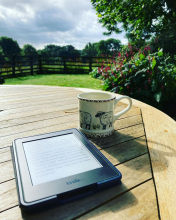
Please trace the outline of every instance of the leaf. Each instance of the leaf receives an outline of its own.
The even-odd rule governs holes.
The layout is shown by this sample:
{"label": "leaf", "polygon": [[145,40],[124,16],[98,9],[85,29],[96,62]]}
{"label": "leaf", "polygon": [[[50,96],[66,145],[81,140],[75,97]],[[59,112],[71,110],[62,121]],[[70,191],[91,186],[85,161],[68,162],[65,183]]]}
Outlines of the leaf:
{"label": "leaf", "polygon": [[154,56],[153,58],[152,64],[152,68],[153,70],[156,64],[156,61]]}
{"label": "leaf", "polygon": [[161,56],[163,56],[163,53],[162,48],[158,53],[159,58]]}
{"label": "leaf", "polygon": [[162,94],[161,91],[159,93],[155,93],[154,96],[156,101],[159,102],[160,102]]}
{"label": "leaf", "polygon": [[151,89],[152,92],[156,91],[157,87],[157,83],[154,79],[152,82]]}
{"label": "leaf", "polygon": [[140,60],[143,60],[145,57],[143,54],[140,54]]}

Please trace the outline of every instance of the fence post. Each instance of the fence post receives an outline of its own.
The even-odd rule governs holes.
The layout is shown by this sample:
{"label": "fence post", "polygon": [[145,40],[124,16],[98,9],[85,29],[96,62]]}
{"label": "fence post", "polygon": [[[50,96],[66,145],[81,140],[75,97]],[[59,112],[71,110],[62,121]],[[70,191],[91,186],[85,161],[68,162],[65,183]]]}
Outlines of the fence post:
{"label": "fence post", "polygon": [[13,53],[12,58],[12,76],[15,77],[15,55]]}
{"label": "fence post", "polygon": [[42,68],[41,55],[39,55],[39,74],[42,74]]}
{"label": "fence post", "polygon": [[93,71],[92,70],[92,61],[90,56],[89,58],[89,72]]}
{"label": "fence post", "polygon": [[33,56],[30,56],[30,61],[31,71],[31,75],[35,75],[33,73]]}
{"label": "fence post", "polygon": [[68,72],[67,71],[66,63],[66,59],[64,55],[63,57],[64,65],[64,73]]}

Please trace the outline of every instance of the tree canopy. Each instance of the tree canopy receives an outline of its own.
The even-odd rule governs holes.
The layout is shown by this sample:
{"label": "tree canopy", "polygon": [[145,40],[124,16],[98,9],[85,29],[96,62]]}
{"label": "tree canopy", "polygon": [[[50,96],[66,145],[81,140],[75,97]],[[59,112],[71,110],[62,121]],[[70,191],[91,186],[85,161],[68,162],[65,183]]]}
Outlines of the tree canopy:
{"label": "tree canopy", "polygon": [[120,40],[111,38],[110,39],[104,40],[102,40],[97,43],[90,43],[86,44],[85,48],[82,51],[82,56],[101,56],[103,54],[110,55],[110,56],[112,55],[114,50],[117,51],[117,50],[119,51],[120,50],[122,45]]}
{"label": "tree canopy", "polygon": [[97,50],[97,43],[89,43],[91,42],[87,43],[85,47],[82,51],[82,56],[89,56],[90,57],[97,56],[98,51]]}
{"label": "tree canopy", "polygon": [[[176,4],[174,0],[91,0],[93,7],[96,9],[99,20],[107,30],[104,34],[110,35],[112,32],[119,33],[124,29],[127,31],[130,28],[135,36],[139,38],[144,34],[143,38],[148,37],[151,33],[155,33],[157,35],[166,31],[171,30],[176,28]],[[122,28],[119,28],[119,25],[123,25]]]}
{"label": "tree canopy", "polygon": [[2,52],[4,56],[9,56],[14,55],[12,54],[19,55],[21,51],[21,50],[17,42],[18,41],[15,41],[11,38],[2,36],[1,38],[0,36],[0,49]]}
{"label": "tree canopy", "polygon": [[21,53],[22,55],[27,56],[31,55],[36,56],[38,55],[37,51],[32,45],[28,44],[27,44],[23,46]]}
{"label": "tree canopy", "polygon": [[102,40],[97,44],[98,56],[100,56],[102,54],[106,54],[111,56],[112,55],[114,50],[117,51],[119,51],[120,50],[122,45],[121,44],[120,40],[115,39],[111,38],[106,40]]}

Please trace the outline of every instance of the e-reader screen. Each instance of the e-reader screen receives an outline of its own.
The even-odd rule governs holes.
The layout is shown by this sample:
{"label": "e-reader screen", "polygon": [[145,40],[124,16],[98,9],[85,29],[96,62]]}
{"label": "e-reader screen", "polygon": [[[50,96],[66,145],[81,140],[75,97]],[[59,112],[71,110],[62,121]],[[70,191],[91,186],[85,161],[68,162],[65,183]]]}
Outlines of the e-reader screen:
{"label": "e-reader screen", "polygon": [[63,178],[77,174],[83,173],[89,171],[96,169],[103,167],[102,166],[89,150],[86,147],[83,143],[79,141],[77,137],[73,134],[66,134],[68,135],[63,135],[49,138],[32,141],[23,143],[24,150],[32,183],[32,185],[36,185]]}

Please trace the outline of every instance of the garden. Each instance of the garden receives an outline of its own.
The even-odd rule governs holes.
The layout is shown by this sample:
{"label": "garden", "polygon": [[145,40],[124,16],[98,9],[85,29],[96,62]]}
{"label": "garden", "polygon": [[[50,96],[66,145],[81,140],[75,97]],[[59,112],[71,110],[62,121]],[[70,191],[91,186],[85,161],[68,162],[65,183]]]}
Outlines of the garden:
{"label": "garden", "polygon": [[[163,53],[162,49],[160,49],[156,52],[153,52],[149,44],[141,49],[139,49],[129,43],[127,47],[120,52],[114,52],[113,57],[108,59],[105,63],[104,59],[100,64],[101,67],[95,69],[89,74],[93,77],[102,80],[103,84],[103,90],[121,94],[129,96],[133,98],[141,101],[153,106],[159,109],[167,114],[172,118],[176,119],[176,68],[175,66],[176,56],[170,56],[166,53]],[[102,56],[106,57],[106,54],[102,54]]]}

